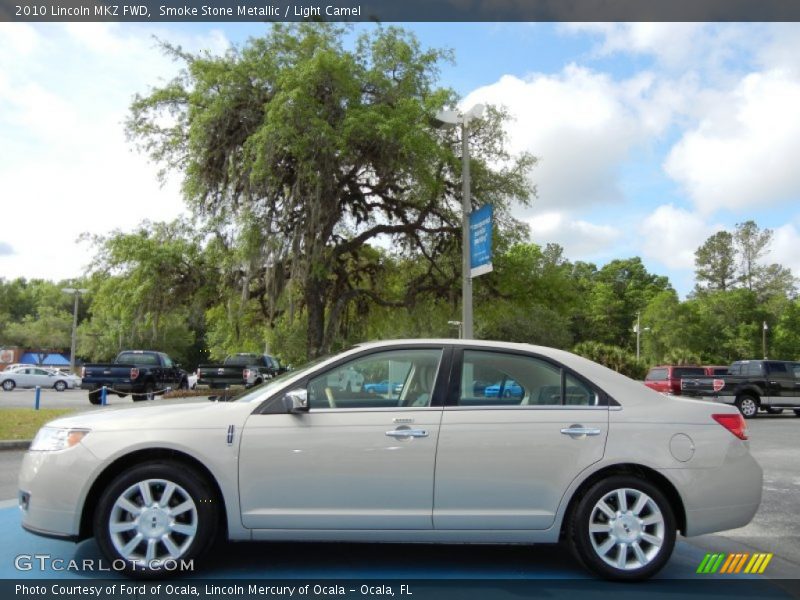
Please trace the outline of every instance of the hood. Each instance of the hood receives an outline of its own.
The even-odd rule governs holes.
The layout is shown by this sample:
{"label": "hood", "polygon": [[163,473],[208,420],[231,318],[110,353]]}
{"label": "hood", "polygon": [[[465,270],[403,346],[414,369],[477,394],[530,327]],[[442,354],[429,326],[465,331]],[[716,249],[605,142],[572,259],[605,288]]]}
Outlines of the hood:
{"label": "hood", "polygon": [[257,407],[253,404],[241,404],[234,402],[187,401],[177,402],[170,400],[162,400],[139,406],[120,408],[107,408],[59,418],[49,422],[46,426],[59,427],[86,428],[98,431],[116,431],[140,429],[180,429],[213,428],[233,422],[240,423]]}

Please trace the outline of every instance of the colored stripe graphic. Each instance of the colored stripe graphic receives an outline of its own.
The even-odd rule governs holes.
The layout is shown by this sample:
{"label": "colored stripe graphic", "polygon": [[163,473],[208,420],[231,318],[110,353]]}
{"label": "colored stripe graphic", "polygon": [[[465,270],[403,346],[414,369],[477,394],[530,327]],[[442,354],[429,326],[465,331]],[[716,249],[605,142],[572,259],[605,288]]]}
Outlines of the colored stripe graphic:
{"label": "colored stripe graphic", "polygon": [[756,554],[742,553],[729,554],[721,553],[710,553],[705,555],[697,569],[696,573],[701,574],[737,574],[741,573],[743,568],[745,574],[763,574],[767,566],[774,555],[771,553],[754,553]]}

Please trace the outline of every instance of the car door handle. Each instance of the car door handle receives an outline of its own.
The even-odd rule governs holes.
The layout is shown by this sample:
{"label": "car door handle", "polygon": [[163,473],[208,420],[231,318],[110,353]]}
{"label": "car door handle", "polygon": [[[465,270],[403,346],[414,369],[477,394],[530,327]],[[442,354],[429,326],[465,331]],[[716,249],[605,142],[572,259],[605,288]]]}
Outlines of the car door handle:
{"label": "car door handle", "polygon": [[418,429],[398,429],[396,430],[388,431],[384,434],[387,436],[394,437],[399,439],[403,438],[407,438],[428,437],[428,433],[426,430]]}
{"label": "car door handle", "polygon": [[576,436],[586,435],[587,436],[598,436],[602,431],[598,428],[588,428],[580,426],[572,426],[568,428],[561,429],[561,433],[565,435]]}

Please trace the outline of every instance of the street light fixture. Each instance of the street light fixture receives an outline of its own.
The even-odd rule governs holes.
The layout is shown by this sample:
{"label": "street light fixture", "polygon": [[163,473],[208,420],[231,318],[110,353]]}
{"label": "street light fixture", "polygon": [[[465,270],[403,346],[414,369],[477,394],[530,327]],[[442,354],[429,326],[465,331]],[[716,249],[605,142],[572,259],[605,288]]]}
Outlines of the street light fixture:
{"label": "street light fixture", "polygon": [[448,325],[452,326],[458,329],[458,333],[460,339],[462,335],[462,322],[457,320],[448,320]]}
{"label": "street light fixture", "polygon": [[484,104],[477,104],[463,114],[452,110],[443,110],[438,112],[435,117],[436,125],[440,127],[452,127],[461,126],[462,146],[462,284],[462,320],[460,330],[460,335],[464,340],[473,338],[472,286],[470,272],[470,252],[469,215],[471,211],[469,158],[469,124],[472,120],[481,118],[485,109]]}
{"label": "street light fixture", "polygon": [[71,288],[62,288],[61,292],[74,295],[74,299],[73,322],[71,339],[70,368],[71,372],[75,373],[75,359],[77,335],[77,320],[79,301],[80,295],[88,292],[88,289]]}
{"label": "street light fixture", "polygon": [[[642,330],[640,322],[640,311],[637,311],[637,320],[634,326],[634,330],[636,334],[636,360],[638,361],[640,358],[640,344],[641,334]],[[648,331],[651,329],[645,326],[644,331]]]}

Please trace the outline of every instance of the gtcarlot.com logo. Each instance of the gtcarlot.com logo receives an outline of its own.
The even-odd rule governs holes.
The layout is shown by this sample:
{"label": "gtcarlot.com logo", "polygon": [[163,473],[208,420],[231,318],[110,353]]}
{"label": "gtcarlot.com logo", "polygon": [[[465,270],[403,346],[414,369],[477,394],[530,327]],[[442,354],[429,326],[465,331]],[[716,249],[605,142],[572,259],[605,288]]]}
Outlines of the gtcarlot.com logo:
{"label": "gtcarlot.com logo", "polygon": [[738,574],[742,573],[749,574],[762,574],[773,557],[773,553],[756,553],[752,554],[746,553],[727,554],[723,553],[715,553],[711,554],[706,554],[695,573],[702,574]]}

